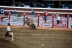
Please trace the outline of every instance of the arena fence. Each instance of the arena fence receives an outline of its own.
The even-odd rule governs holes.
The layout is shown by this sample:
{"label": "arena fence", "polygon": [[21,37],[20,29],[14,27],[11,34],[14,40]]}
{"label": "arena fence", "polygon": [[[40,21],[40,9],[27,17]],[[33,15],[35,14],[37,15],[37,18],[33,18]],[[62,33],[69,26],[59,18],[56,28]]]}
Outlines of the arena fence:
{"label": "arena fence", "polygon": [[[48,14],[52,14],[47,17],[47,20],[46,23],[44,23],[45,22],[42,15],[41,14],[45,12],[37,11],[35,13],[38,13],[35,16],[34,15],[29,15],[27,13],[31,13],[31,11],[22,11],[22,10],[16,10],[17,12],[22,12],[21,16],[18,16],[18,14],[17,15],[14,14],[14,15],[9,13],[7,16],[6,15],[4,15],[5,18],[2,17],[0,17],[1,21],[0,24],[5,24],[6,25],[8,20],[9,21],[10,20],[11,25],[21,25],[21,26],[26,26],[26,24],[24,23],[25,17],[29,17],[30,19],[32,19],[35,25],[37,26],[45,26],[45,27],[63,27],[63,28],[71,28],[72,25],[71,25],[72,24],[72,20],[71,17],[69,17],[69,15],[67,16],[67,18],[63,16],[60,16],[61,17],[61,24],[57,25],[57,22],[56,19],[54,15],[55,13],[58,13],[58,14],[72,14],[72,13],[69,12],[48,12]],[[71,9],[50,9],[51,10],[53,11],[53,10],[67,10],[67,11],[71,11]],[[20,9],[24,9],[24,8],[20,8],[20,7],[8,7],[6,6],[6,7],[4,6],[4,8],[20,8]],[[27,8],[27,9],[45,9],[45,8]],[[4,10],[5,12],[9,12],[10,10]],[[49,9],[46,9],[46,10],[49,10]],[[2,6],[3,7],[3,6]],[[25,14],[26,13],[26,14]]]}
{"label": "arena fence", "polygon": [[26,17],[30,18],[32,21],[33,19],[33,21],[35,25],[35,26],[39,26],[52,27],[56,27],[69,28],[69,25],[72,25],[70,24],[71,22],[70,23],[71,17],[70,19],[69,14],[68,17],[62,17],[61,15],[60,19],[61,18],[60,22],[62,22],[58,25],[57,26],[57,21],[55,16],[54,15],[53,13],[52,16],[47,16],[47,19],[46,24],[42,15],[41,17],[40,14],[34,15],[36,16],[32,15],[27,15],[24,13],[25,14],[18,16],[19,15],[10,14],[10,12],[6,18],[1,18],[1,20],[0,24],[5,24],[6,25],[8,20],[9,22],[10,20],[11,25],[16,25],[27,26],[24,22]]}

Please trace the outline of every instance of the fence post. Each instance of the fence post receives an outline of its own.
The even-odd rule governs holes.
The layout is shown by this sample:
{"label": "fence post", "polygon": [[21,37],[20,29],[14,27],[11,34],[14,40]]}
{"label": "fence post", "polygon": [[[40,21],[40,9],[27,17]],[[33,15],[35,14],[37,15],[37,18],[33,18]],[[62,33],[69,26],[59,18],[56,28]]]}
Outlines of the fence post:
{"label": "fence post", "polygon": [[40,14],[38,14],[38,26],[39,28],[40,20]]}
{"label": "fence post", "polygon": [[8,15],[8,20],[10,23],[10,18],[11,12],[9,12]]}
{"label": "fence post", "polygon": [[54,27],[54,14],[52,14],[52,27]]}
{"label": "fence post", "polygon": [[0,21],[3,21],[3,15],[0,16]]}
{"label": "fence post", "polygon": [[25,17],[26,13],[23,13],[23,27],[25,24]]}
{"label": "fence post", "polygon": [[68,28],[69,16],[68,14],[67,16],[67,27],[65,28]]}

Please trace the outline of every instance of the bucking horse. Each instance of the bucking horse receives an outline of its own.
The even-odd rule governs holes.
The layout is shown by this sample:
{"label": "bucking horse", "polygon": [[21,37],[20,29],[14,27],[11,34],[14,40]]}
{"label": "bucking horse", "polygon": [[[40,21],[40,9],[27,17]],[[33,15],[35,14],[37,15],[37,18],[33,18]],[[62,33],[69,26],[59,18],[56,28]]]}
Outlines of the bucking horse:
{"label": "bucking horse", "polygon": [[28,24],[27,25],[33,29],[36,29],[36,27],[33,21],[31,20],[27,17],[26,18],[26,19],[24,23]]}

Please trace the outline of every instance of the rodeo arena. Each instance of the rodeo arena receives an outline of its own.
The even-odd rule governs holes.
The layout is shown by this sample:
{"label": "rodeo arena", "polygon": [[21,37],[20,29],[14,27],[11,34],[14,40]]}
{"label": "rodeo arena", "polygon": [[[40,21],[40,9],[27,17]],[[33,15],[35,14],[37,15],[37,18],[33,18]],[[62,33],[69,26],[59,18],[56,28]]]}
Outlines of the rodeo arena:
{"label": "rodeo arena", "polygon": [[0,6],[0,47],[3,48],[72,48],[72,9],[68,9],[54,8],[40,8],[32,7],[28,8],[11,6]]}

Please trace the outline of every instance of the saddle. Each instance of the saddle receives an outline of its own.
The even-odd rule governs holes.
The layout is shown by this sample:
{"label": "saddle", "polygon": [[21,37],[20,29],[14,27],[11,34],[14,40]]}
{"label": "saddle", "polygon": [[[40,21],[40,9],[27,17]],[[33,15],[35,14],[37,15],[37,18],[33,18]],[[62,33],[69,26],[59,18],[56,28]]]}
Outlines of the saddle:
{"label": "saddle", "polygon": [[9,33],[9,37],[12,37],[12,34],[14,33],[10,32]]}

